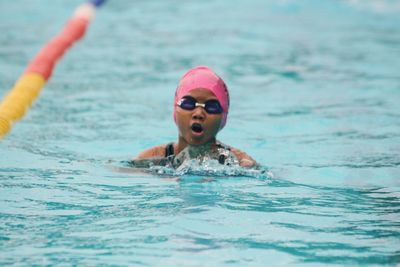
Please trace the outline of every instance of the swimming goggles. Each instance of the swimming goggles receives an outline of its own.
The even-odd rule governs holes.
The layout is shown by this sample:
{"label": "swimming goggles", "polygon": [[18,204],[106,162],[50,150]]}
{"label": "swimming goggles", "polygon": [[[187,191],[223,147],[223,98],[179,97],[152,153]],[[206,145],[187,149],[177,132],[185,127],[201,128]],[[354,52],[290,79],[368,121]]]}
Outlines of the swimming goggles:
{"label": "swimming goggles", "polygon": [[214,99],[209,100],[204,103],[205,104],[199,103],[198,103],[196,99],[192,97],[188,96],[186,96],[182,98],[177,102],[177,106],[185,110],[193,110],[197,107],[203,107],[207,113],[212,114],[219,114],[223,113],[223,109],[218,100]]}

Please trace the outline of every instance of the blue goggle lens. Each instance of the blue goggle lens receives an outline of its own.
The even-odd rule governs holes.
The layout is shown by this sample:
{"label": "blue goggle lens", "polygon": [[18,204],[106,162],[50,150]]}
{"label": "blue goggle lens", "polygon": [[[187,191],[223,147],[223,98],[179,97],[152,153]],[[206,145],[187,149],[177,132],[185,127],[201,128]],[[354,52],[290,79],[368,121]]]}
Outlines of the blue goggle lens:
{"label": "blue goggle lens", "polygon": [[207,101],[203,104],[199,104],[194,98],[190,97],[184,97],[178,102],[178,106],[186,110],[193,110],[198,106],[203,106],[206,112],[210,114],[219,114],[223,113],[223,109],[220,104],[218,100],[209,100]]}

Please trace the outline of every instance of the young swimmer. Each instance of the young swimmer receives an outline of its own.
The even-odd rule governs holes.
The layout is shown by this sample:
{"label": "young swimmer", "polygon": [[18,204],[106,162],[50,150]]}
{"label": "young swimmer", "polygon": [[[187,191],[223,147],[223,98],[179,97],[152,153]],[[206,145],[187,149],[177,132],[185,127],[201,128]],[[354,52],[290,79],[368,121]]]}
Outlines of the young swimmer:
{"label": "young swimmer", "polygon": [[187,160],[193,159],[197,159],[201,162],[212,159],[217,160],[219,163],[227,165],[239,165],[245,167],[252,167],[257,165],[256,161],[244,152],[232,147],[227,146],[216,140],[216,135],[226,124],[229,107],[229,94],[224,81],[209,68],[205,66],[199,66],[189,70],[182,78],[176,90],[174,102],[174,111],[173,116],[179,131],[178,142],[160,145],[148,149],[140,153],[132,162],[133,165],[139,167],[147,167],[153,165],[165,165],[177,168]]}

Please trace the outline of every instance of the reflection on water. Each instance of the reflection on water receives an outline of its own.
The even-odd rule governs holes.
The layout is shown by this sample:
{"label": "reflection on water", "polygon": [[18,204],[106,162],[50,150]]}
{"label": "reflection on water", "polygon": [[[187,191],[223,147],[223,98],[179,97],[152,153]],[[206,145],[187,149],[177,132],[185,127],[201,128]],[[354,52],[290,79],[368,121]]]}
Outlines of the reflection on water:
{"label": "reflection on water", "polygon": [[[192,263],[193,252],[197,256],[212,254],[209,262],[227,264],[223,262],[234,260],[239,265],[248,262],[259,264],[268,259],[280,261],[283,257],[293,263],[302,263],[370,264],[393,263],[398,259],[393,249],[399,241],[399,215],[400,207],[399,194],[384,188],[371,188],[367,189],[321,186],[294,183],[283,179],[273,179],[269,181],[246,177],[224,177],[209,179],[197,176],[182,176],[179,182],[168,177],[157,177],[140,173],[125,173],[101,170],[103,177],[95,177],[96,171],[78,174],[66,170],[64,175],[44,171],[31,174],[36,178],[16,178],[11,175],[23,171],[10,169],[6,173],[9,178],[2,177],[1,199],[3,203],[1,217],[2,241],[3,262],[24,262],[37,261],[44,255],[48,255],[48,263],[56,263],[55,259],[62,257],[71,263],[88,262],[87,254],[95,256],[94,262],[105,260],[116,260],[123,264],[129,264],[139,257],[144,265],[166,259],[172,266],[174,258]],[[122,259],[117,256],[109,256],[110,251],[115,255],[133,255]],[[248,249],[254,256],[241,252]],[[29,250],[17,250],[21,247],[29,247]]]}

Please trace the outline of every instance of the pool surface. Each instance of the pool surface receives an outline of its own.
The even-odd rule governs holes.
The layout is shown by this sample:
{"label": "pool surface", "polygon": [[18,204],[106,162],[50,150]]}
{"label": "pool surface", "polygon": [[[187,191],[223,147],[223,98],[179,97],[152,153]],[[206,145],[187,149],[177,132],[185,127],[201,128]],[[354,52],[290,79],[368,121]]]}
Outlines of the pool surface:
{"label": "pool surface", "polygon": [[[97,13],[84,39],[73,47],[58,64],[46,88],[25,116],[0,143],[0,265],[64,265],[181,266],[397,266],[400,261],[400,1],[375,1],[310,1],[223,0],[189,1],[168,0],[138,1],[109,0]],[[223,77],[230,88],[231,109],[227,125],[217,138],[223,142],[246,151],[273,173],[273,177],[186,174],[178,178],[135,171],[123,163],[145,148],[177,140],[177,130],[172,118],[172,101],[177,82],[186,70],[195,65],[208,65]],[[40,48],[59,31],[81,1],[74,0],[46,1],[0,0],[0,98],[5,95]]]}

